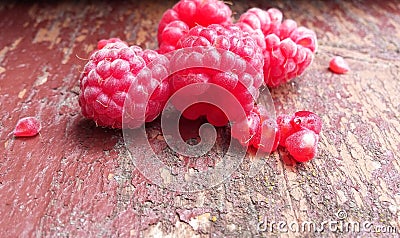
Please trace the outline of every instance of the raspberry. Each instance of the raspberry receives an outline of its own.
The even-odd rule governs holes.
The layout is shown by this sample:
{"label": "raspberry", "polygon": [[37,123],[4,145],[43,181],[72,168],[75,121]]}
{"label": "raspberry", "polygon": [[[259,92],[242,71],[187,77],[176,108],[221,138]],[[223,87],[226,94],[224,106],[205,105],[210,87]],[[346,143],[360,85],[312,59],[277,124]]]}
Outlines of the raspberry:
{"label": "raspberry", "polygon": [[329,69],[333,72],[338,74],[342,74],[347,73],[350,69],[347,63],[342,57],[338,56],[332,58],[329,64]]}
{"label": "raspberry", "polygon": [[[222,87],[230,92],[240,103],[246,114],[250,112],[253,107],[254,101],[259,95],[258,89],[263,84],[259,72],[262,72],[263,60],[261,49],[253,38],[248,33],[241,31],[239,27],[233,26],[210,25],[209,27],[197,26],[193,28],[178,41],[177,48],[189,48],[188,52],[184,51],[173,55],[171,59],[171,70],[174,72],[184,69],[174,74],[171,78],[171,86],[174,92],[185,86],[196,83],[211,83]],[[227,124],[228,120],[221,110],[213,108],[205,109],[207,106],[202,106],[200,110],[195,111],[189,108],[189,112],[182,114],[192,119],[202,116],[206,116],[212,125],[219,126]],[[206,92],[206,88],[199,87],[195,92],[191,92],[192,95],[201,95],[205,93],[212,96],[210,92]]]}
{"label": "raspberry", "polygon": [[[237,24],[243,31],[252,32],[261,30],[265,36],[265,47],[263,48],[264,60],[264,81],[267,86],[271,87],[275,87],[287,82],[303,73],[306,68],[311,64],[313,58],[313,54],[316,50],[317,46],[317,41],[315,33],[311,30],[304,27],[298,27],[296,22],[289,19],[282,22],[282,13],[278,10],[273,8],[266,11],[256,8],[252,8],[241,16]],[[252,36],[258,36],[253,33]]]}
{"label": "raspberry", "polygon": [[14,136],[19,137],[29,137],[37,135],[41,129],[41,125],[39,120],[37,118],[33,117],[24,117],[26,118],[21,118],[17,123],[13,133],[14,133]]}
{"label": "raspberry", "polygon": [[181,36],[196,25],[204,26],[208,26],[212,24],[220,24],[225,25],[230,24],[232,20],[231,17],[232,13],[230,9],[223,1],[215,0],[181,0],[170,9],[167,10],[163,15],[158,28],[158,40],[161,54],[173,50],[176,45],[178,36]]}
{"label": "raspberry", "polygon": [[[126,43],[119,40],[107,40],[98,42],[99,50],[93,52],[84,68],[80,81],[80,85],[81,93],[79,97],[79,102],[84,116],[95,121],[97,125],[118,128],[122,128],[122,110],[126,99],[127,101],[127,126],[133,128],[141,126],[144,122],[152,121],[158,116],[162,109],[170,94],[167,78],[162,77],[166,75],[168,64],[168,59],[154,51],[150,50],[143,50],[138,46],[133,46],[129,47]],[[149,94],[153,92],[151,96]]]}
{"label": "raspberry", "polygon": [[277,149],[280,135],[276,121],[269,117],[265,109],[262,105],[256,105],[247,117],[246,119],[240,122],[232,124],[232,137],[238,139],[241,144],[245,146],[251,146],[264,152],[268,152],[269,153],[274,151]]}
{"label": "raspberry", "polygon": [[280,38],[274,34],[267,35],[265,39],[266,41],[266,49],[264,52],[264,58],[265,62],[264,67],[264,82],[270,87],[275,87],[287,82],[303,73],[307,67],[311,64],[313,57],[313,50],[315,50],[315,45],[316,39],[315,35],[303,28],[293,28],[294,25],[284,24],[290,20],[286,20],[279,28],[281,34]]}
{"label": "raspberry", "polygon": [[314,158],[317,152],[317,147],[319,136],[312,131],[307,129],[305,129],[297,132],[293,134],[286,139],[286,147],[288,151],[293,157],[296,161],[301,162],[305,162],[310,160]]}

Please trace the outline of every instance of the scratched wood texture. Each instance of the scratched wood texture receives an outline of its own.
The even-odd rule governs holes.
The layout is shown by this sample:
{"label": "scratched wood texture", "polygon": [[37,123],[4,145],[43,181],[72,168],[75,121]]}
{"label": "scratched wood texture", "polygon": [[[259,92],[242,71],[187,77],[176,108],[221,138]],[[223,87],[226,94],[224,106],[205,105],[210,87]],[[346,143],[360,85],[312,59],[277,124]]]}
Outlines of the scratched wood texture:
{"label": "scratched wood texture", "polygon": [[[322,117],[324,125],[317,157],[311,162],[299,165],[290,165],[283,150],[271,155],[255,178],[247,177],[245,165],[224,183],[213,189],[193,194],[170,192],[148,182],[135,168],[127,155],[121,131],[99,128],[81,116],[77,99],[79,91],[78,78],[87,57],[100,38],[119,37],[130,43],[156,49],[156,33],[158,21],[165,10],[173,5],[174,1],[71,2],[26,3],[0,2],[0,118],[0,237],[7,237],[129,237],[156,237],[162,235],[173,237],[246,237],[283,235],[278,231],[256,231],[259,220],[295,222],[311,221],[317,223],[337,219],[346,212],[347,216],[341,221],[370,222],[377,226],[393,227],[400,231],[400,79],[400,1],[233,1],[232,6],[236,17],[250,7],[276,7],[282,10],[285,18],[291,18],[317,32],[319,48],[314,62],[304,75],[290,83],[271,91],[277,112],[314,111]],[[18,119],[25,116],[37,116],[42,120],[43,128],[39,136],[27,139],[16,139],[10,134]],[[329,61],[333,55],[341,55],[349,62],[352,71],[344,75],[334,75],[326,69]],[[395,236],[388,233],[358,232],[328,232],[322,234],[289,232],[284,236]],[[155,135],[160,134],[156,123],[148,125]],[[155,141],[163,137],[154,136]]]}

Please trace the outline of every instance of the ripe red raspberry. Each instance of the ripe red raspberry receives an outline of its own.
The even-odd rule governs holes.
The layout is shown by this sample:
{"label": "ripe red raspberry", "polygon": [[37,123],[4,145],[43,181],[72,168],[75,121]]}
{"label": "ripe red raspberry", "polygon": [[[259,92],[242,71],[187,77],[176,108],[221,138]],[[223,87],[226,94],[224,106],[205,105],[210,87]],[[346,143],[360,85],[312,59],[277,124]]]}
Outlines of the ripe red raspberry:
{"label": "ripe red raspberry", "polygon": [[264,152],[268,152],[269,153],[274,151],[277,149],[280,136],[277,123],[274,119],[269,116],[265,109],[262,105],[256,105],[250,113],[245,120],[236,123],[232,123],[232,127],[231,133],[232,137],[238,139],[241,144],[245,146],[251,146]]}
{"label": "ripe red raspberry", "polygon": [[204,26],[208,26],[212,24],[219,24],[226,25],[231,23],[232,21],[231,17],[232,13],[230,9],[223,1],[215,0],[181,0],[170,9],[167,10],[163,15],[158,28],[158,40],[161,54],[173,50],[177,42],[177,37],[185,33],[190,29],[197,25]]}
{"label": "ripe red raspberry", "polygon": [[332,58],[329,64],[329,69],[333,72],[338,74],[342,74],[347,73],[350,69],[350,68],[347,63],[342,57],[338,56],[337,56],[333,58]]}
{"label": "ripe red raspberry", "polygon": [[286,147],[288,151],[293,157],[296,161],[301,162],[305,162],[310,160],[314,158],[317,152],[317,146],[319,138],[319,136],[312,131],[307,129],[305,129],[297,132],[288,137],[286,141]]}
{"label": "ripe red raspberry", "polygon": [[[99,50],[93,52],[84,68],[80,81],[80,85],[81,93],[79,97],[79,102],[84,116],[95,121],[97,125],[118,128],[122,128],[122,111],[125,100],[127,102],[126,113],[130,117],[126,118],[127,126],[132,128],[139,127],[146,121],[152,121],[158,116],[170,94],[168,81],[163,77],[167,74],[168,60],[165,56],[160,55],[156,52],[151,50],[143,50],[137,46],[133,46],[129,47],[126,43],[119,40],[106,40],[105,43],[99,42],[98,46]],[[149,94],[153,92],[151,96]]]}
{"label": "ripe red raspberry", "polygon": [[289,81],[293,78],[303,73],[306,68],[311,64],[313,56],[312,57],[312,52],[308,49],[298,45],[290,39],[285,39],[281,42],[275,34],[271,34],[266,37],[266,43],[267,47],[264,53],[264,58],[265,62],[264,67],[264,81],[268,87],[276,87]]}
{"label": "ripe red raspberry", "polygon": [[21,118],[17,123],[13,133],[15,137],[29,137],[37,135],[41,129],[41,125],[39,120],[37,118],[33,117],[24,117],[26,118]]}
{"label": "ripe red raspberry", "polygon": [[[179,40],[177,47],[184,49],[195,49],[179,55],[174,54],[171,59],[171,71],[176,72],[175,68],[180,69],[185,69],[178,72],[171,77],[171,86],[174,92],[185,86],[196,83],[211,83],[222,87],[230,92],[240,103],[247,115],[253,107],[254,101],[259,95],[258,89],[262,84],[261,74],[263,65],[263,58],[261,50],[257,43],[248,33],[241,31],[239,27],[233,26],[210,25],[209,27],[197,26],[193,28]],[[183,114],[186,118],[193,119],[203,116],[207,117],[210,123],[216,126],[221,126],[227,124],[228,120],[221,110],[204,105],[186,109],[189,111]],[[205,89],[200,87],[196,92],[191,92],[192,95],[201,95],[205,93]]]}
{"label": "ripe red raspberry", "polygon": [[241,16],[237,24],[244,30],[249,32],[261,30],[265,36],[265,48],[263,48],[264,60],[264,81],[268,87],[275,87],[287,82],[293,78],[301,75],[304,71],[311,63],[313,58],[313,54],[317,47],[317,43],[316,34],[311,30],[304,27],[298,27],[296,22],[289,19],[282,22],[282,13],[276,9],[270,9],[266,11],[256,8],[252,8]]}

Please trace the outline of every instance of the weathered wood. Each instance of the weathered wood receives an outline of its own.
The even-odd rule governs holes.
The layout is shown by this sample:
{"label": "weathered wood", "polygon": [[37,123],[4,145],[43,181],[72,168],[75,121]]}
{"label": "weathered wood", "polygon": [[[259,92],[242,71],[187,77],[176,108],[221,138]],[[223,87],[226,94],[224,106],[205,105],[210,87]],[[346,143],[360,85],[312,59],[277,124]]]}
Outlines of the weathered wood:
{"label": "weathered wood", "polygon": [[[391,226],[400,231],[400,95],[400,2],[394,1],[371,1],[331,2],[311,1],[260,1],[254,2],[234,1],[232,6],[237,16],[250,7],[276,7],[282,10],[285,18],[291,18],[317,32],[319,47],[315,60],[305,74],[288,84],[271,91],[278,112],[292,112],[305,109],[313,111],[320,115],[324,122],[318,157],[308,163],[292,166],[285,163],[287,156],[282,150],[272,155],[254,178],[248,177],[248,160],[224,183],[211,190],[191,194],[170,192],[149,183],[134,167],[123,144],[122,131],[99,128],[82,117],[77,100],[78,90],[78,77],[87,57],[100,38],[119,37],[142,47],[156,48],[157,25],[163,11],[173,5],[173,1],[95,3],[71,3],[67,2],[26,4],[0,3],[0,102],[1,108],[0,139],[1,143],[0,186],[0,237],[55,236],[148,236],[165,235],[206,237],[235,236],[242,237],[280,235],[277,229],[272,232],[257,232],[259,220],[294,222],[310,221],[319,224],[324,221],[339,220],[337,212],[344,211],[348,214],[343,222],[372,222],[376,227]],[[16,139],[10,134],[19,118],[33,115],[39,117],[44,125],[40,136],[27,139]],[[335,55],[342,55],[350,65],[352,71],[344,75],[336,75],[327,70],[329,59]],[[149,125],[154,145],[164,146],[159,133],[158,121]],[[347,236],[373,236],[377,233],[361,232],[342,232]],[[290,233],[295,236],[319,236],[314,233]],[[325,232],[329,236],[342,234]]]}

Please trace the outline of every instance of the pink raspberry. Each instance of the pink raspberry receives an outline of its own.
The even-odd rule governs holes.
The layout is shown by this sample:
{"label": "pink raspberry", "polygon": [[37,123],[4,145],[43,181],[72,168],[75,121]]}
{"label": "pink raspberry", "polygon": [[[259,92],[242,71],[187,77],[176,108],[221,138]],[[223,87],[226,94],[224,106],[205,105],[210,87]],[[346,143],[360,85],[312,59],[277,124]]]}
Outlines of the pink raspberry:
{"label": "pink raspberry", "polygon": [[317,150],[317,146],[319,138],[319,134],[322,128],[322,122],[319,116],[314,113],[307,111],[298,111],[292,116],[283,114],[278,116],[277,121],[278,126],[280,133],[280,139],[279,144],[287,148],[289,152],[293,157],[296,161],[303,162],[307,161],[313,158],[316,154]]}
{"label": "pink raspberry", "polygon": [[237,24],[245,31],[250,32],[261,30],[265,36],[265,48],[263,48],[264,60],[264,81],[268,87],[275,87],[287,82],[303,73],[306,68],[312,63],[313,55],[317,47],[317,43],[316,34],[311,30],[304,27],[298,27],[296,22],[289,19],[282,22],[282,13],[278,10],[273,8],[266,11],[256,8],[252,8],[241,16]]}
{"label": "pink raspberry", "polygon": [[158,28],[158,40],[161,53],[165,53],[175,49],[178,37],[180,37],[190,29],[197,25],[204,26],[208,26],[212,24],[220,24],[225,25],[230,24],[232,20],[231,17],[232,13],[230,9],[223,1],[215,0],[181,0],[170,9],[167,10],[163,15]]}
{"label": "pink raspberry", "polygon": [[[129,47],[126,43],[119,40],[112,39],[99,42],[97,51],[93,52],[84,68],[80,81],[80,85],[81,93],[79,97],[79,102],[84,116],[95,121],[97,125],[118,128],[122,128],[122,111],[125,101],[128,118],[123,118],[127,121],[127,126],[133,128],[141,126],[144,122],[152,121],[158,116],[170,94],[169,86],[167,78],[162,78],[167,75],[168,59],[164,56],[160,55],[156,52],[151,50],[143,50],[138,46],[133,46]],[[149,95],[152,91],[153,95]]]}
{"label": "pink raspberry", "polygon": [[33,117],[25,117],[20,119],[19,119],[13,133],[15,137],[29,137],[37,135],[41,129],[41,124],[39,120],[37,118]]}
{"label": "pink raspberry", "polygon": [[305,70],[311,63],[313,58],[313,52],[309,49],[297,44],[291,38],[287,38],[281,41],[275,34],[271,34],[266,37],[266,49],[264,52],[264,58],[265,62],[264,67],[264,81],[268,87],[276,87],[287,82],[296,77],[302,74]]}
{"label": "pink raspberry", "polygon": [[[174,92],[185,86],[196,83],[211,83],[223,87],[234,95],[240,103],[246,114],[250,112],[253,107],[254,101],[259,95],[258,89],[262,84],[262,78],[259,77],[263,66],[263,58],[261,50],[257,43],[248,33],[241,31],[239,27],[233,26],[210,25],[209,27],[197,26],[193,28],[179,40],[177,47],[184,49],[186,48],[193,49],[201,47],[197,52],[190,51],[177,56],[176,53],[171,60],[171,68],[174,73],[176,68],[186,69],[176,73],[171,77],[171,86]],[[228,119],[221,110],[213,106],[203,105],[189,108],[182,114],[190,119],[195,119],[201,116],[206,116],[211,124],[217,126],[227,125]],[[196,92],[191,92],[192,96],[194,94],[201,96],[204,93],[208,93],[205,88],[200,87]],[[196,62],[203,67],[192,67]]]}
{"label": "pink raspberry", "polygon": [[245,146],[251,146],[264,152],[268,152],[269,153],[274,151],[277,149],[280,136],[277,124],[275,120],[269,117],[265,109],[262,105],[256,105],[250,113],[245,120],[237,123],[232,123],[232,129],[231,131],[232,137],[238,139],[241,144]]}

